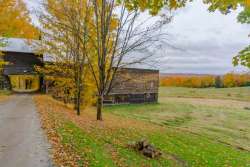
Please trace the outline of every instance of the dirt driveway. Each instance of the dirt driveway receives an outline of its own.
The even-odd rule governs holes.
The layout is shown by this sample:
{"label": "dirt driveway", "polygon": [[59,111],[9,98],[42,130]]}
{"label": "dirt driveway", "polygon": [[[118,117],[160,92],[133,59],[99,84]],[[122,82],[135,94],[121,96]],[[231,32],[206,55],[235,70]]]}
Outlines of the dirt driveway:
{"label": "dirt driveway", "polygon": [[8,100],[0,103],[0,167],[51,167],[52,165],[49,157],[48,150],[49,146],[46,141],[40,125],[39,119],[31,95],[16,95]]}

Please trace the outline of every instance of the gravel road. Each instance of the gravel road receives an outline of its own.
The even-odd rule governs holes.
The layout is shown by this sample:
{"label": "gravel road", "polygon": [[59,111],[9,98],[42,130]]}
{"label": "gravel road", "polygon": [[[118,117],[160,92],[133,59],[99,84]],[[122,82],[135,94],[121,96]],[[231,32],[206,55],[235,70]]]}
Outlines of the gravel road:
{"label": "gravel road", "polygon": [[40,124],[39,118],[31,95],[17,95],[12,97],[6,101],[0,102],[0,167],[52,167],[52,164],[50,160],[48,150],[49,150],[49,146],[45,138],[42,130]]}

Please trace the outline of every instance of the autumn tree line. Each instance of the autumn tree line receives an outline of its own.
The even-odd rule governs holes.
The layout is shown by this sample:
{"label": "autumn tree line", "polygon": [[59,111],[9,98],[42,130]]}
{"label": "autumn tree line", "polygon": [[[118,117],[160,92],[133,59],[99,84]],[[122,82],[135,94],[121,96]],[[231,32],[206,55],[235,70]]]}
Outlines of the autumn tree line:
{"label": "autumn tree line", "polygon": [[160,80],[160,85],[164,87],[179,87],[198,88],[206,88],[211,87],[222,88],[237,87],[250,86],[250,74],[242,74],[230,73],[226,73],[228,74],[215,76],[216,75],[200,75],[202,76],[196,75],[191,76],[187,75],[180,75],[166,76],[162,76]]}
{"label": "autumn tree line", "polygon": [[[32,24],[29,12],[23,0],[0,0],[0,36],[5,38],[12,37],[17,37],[31,39],[39,39],[37,53],[49,55],[50,63],[45,63],[44,68],[37,67],[37,72],[43,77],[51,81],[58,91],[56,93],[61,94],[67,98],[73,97],[76,113],[80,116],[81,108],[92,97],[94,97],[97,110],[97,120],[102,120],[103,98],[107,96],[112,88],[112,83],[116,74],[120,68],[135,64],[140,64],[155,55],[149,54],[142,56],[136,53],[144,51],[149,48],[153,48],[157,49],[167,38],[167,34],[164,34],[162,30],[165,24],[171,22],[172,16],[168,16],[165,11],[171,11],[183,7],[192,1],[186,0],[158,0],[154,1],[136,0],[47,0],[41,1],[42,11],[36,11],[39,18],[39,26],[36,27]],[[238,0],[230,1],[220,0],[216,1],[212,0],[203,0],[204,3],[209,5],[209,10],[212,11],[218,10],[226,14],[236,9],[240,6],[244,9],[240,14],[238,20],[244,24],[249,24],[249,13],[250,5],[248,0]],[[234,57],[234,65],[240,64],[249,67],[249,46]],[[211,85],[212,83],[200,81],[196,79],[192,82],[205,86]],[[1,37],[0,45],[6,45]],[[145,12],[149,17],[141,17]],[[0,61],[0,66],[7,62]],[[150,20],[152,17],[154,21]]]}

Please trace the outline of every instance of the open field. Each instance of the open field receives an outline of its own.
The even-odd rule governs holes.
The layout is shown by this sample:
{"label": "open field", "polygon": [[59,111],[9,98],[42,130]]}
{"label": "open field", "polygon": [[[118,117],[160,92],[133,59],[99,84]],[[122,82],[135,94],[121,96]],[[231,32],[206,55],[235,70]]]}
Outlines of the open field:
{"label": "open field", "polygon": [[[105,107],[104,122],[96,122],[94,108],[83,111],[81,116],[77,117],[74,112],[63,105],[46,96],[38,96],[34,98],[36,102],[43,122],[43,126],[47,131],[50,140],[55,149],[53,155],[57,164],[76,166],[130,166],[134,167],[149,166],[155,167],[166,166],[198,166],[202,167],[209,166],[225,166],[246,167],[250,166],[250,110],[247,108],[250,104],[247,100],[247,93],[242,96],[243,101],[227,100],[227,92],[237,95],[237,90],[242,90],[249,91],[248,88],[241,88],[237,89],[233,92],[224,88],[223,90],[225,97],[221,93],[209,91],[208,97],[198,89],[181,89],[187,92],[194,90],[203,95],[203,99],[197,99],[192,95],[185,94],[191,98],[179,98],[172,95],[180,93],[178,87],[174,93],[174,87],[167,91],[167,88],[161,88],[160,103],[156,104],[132,105],[124,105]],[[146,138],[158,148],[162,150],[164,154],[162,158],[154,160],[146,158],[127,147],[128,143],[141,139]],[[217,100],[211,100],[210,94],[219,99]],[[173,92],[169,97],[165,92]]]}
{"label": "open field", "polygon": [[235,100],[250,101],[250,87],[245,87],[225,88],[190,88],[172,87],[161,87],[160,90],[160,98],[167,97],[190,97],[201,98],[220,99],[228,99]]}
{"label": "open field", "polygon": [[[192,98],[185,98],[169,97],[161,92],[160,103],[158,104],[132,105],[124,105],[108,107],[106,110],[112,113],[123,117],[134,118],[147,121],[173,129],[189,132],[200,136],[204,136],[216,141],[233,146],[234,147],[250,151],[250,109],[250,103],[246,101],[227,100],[219,99],[209,99],[212,97],[208,95],[208,100],[204,95],[202,99]],[[218,96],[213,92],[212,92],[214,96]],[[190,97],[194,96],[190,94]],[[223,96],[220,93],[219,96]]]}
{"label": "open field", "polygon": [[220,99],[228,99],[246,101],[250,101],[250,87],[244,87],[224,88],[191,88],[173,87],[161,87],[160,90],[160,97],[161,99],[165,97],[183,97],[188,98],[192,97],[197,98],[201,98]]}

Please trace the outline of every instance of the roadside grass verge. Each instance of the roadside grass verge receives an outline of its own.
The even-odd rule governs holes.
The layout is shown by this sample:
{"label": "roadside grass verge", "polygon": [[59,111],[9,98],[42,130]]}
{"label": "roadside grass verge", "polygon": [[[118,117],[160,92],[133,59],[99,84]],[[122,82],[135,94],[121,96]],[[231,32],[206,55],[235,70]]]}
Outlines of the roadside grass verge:
{"label": "roadside grass verge", "polygon": [[7,90],[0,90],[0,96],[6,96],[11,94],[11,92]]}
{"label": "roadside grass verge", "polygon": [[8,96],[11,95],[11,92],[6,90],[0,90],[0,101],[7,99]]}
{"label": "roadside grass verge", "polygon": [[[250,166],[250,152],[244,151],[218,142],[210,139],[205,136],[201,136],[166,126],[149,122],[147,119],[139,120],[121,115],[113,114],[111,110],[104,113],[104,121],[100,122],[95,120],[95,113],[92,108],[81,112],[81,116],[76,116],[75,112],[47,96],[35,96],[34,98],[41,117],[43,127],[47,133],[49,140],[53,147],[53,153],[54,160],[57,165],[72,166],[90,166],[96,167],[105,166],[110,167],[114,166],[129,167],[151,167],[184,166],[193,166],[197,167],[212,166],[228,166],[243,167]],[[163,151],[163,157],[156,159],[152,159],[146,158],[137,152],[128,148],[127,144],[141,139],[145,138]],[[130,106],[130,109],[134,109],[139,106]],[[182,125],[182,120],[177,123]],[[156,106],[152,106],[154,109]]]}

